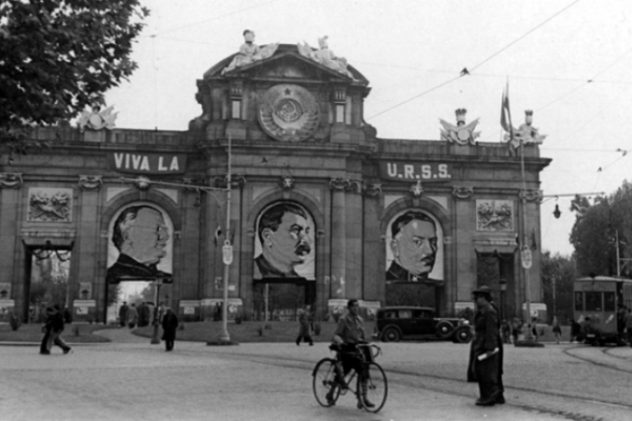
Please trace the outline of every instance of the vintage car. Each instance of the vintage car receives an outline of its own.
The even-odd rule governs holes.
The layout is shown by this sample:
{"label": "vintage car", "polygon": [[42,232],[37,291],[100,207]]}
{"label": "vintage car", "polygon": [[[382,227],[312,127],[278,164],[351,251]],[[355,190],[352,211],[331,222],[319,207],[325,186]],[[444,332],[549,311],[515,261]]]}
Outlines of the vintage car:
{"label": "vintage car", "polygon": [[404,339],[434,339],[451,340],[457,343],[469,343],[473,336],[473,330],[468,320],[460,318],[447,318],[437,317],[434,308],[413,306],[391,306],[377,309],[375,328],[373,337],[386,342]]}

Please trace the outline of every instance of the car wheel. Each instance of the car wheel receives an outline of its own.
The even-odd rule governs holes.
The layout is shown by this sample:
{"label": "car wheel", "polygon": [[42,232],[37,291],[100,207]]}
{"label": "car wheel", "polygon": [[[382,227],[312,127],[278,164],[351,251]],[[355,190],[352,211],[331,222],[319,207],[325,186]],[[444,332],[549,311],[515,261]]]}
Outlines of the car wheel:
{"label": "car wheel", "polygon": [[446,339],[449,338],[452,333],[454,329],[453,325],[451,323],[444,321],[437,323],[436,329],[436,333],[438,337],[442,339]]}
{"label": "car wheel", "polygon": [[396,342],[400,341],[401,337],[401,333],[400,332],[397,328],[393,327],[387,327],[383,332],[382,336],[382,340],[385,342]]}
{"label": "car wheel", "polygon": [[473,336],[473,335],[470,328],[465,327],[463,328],[459,328],[455,333],[454,338],[457,343],[467,343],[471,341]]}

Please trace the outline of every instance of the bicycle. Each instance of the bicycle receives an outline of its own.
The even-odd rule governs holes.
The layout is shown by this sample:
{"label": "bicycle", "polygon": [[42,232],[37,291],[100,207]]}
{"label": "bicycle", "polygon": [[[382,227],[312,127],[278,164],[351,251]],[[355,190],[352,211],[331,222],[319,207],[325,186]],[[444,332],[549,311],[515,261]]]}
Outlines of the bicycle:
{"label": "bicycle", "polygon": [[[313,380],[313,392],[318,403],[324,407],[334,406],[340,395],[344,395],[350,390],[358,399],[358,408],[370,412],[377,413],[385,404],[388,392],[388,385],[386,376],[381,366],[374,361],[381,353],[381,348],[374,344],[360,344],[356,346],[369,348],[373,361],[366,361],[364,352],[358,352],[364,364],[367,364],[366,399],[375,406],[368,406],[361,394],[361,380],[355,369],[351,369],[344,377],[339,345],[332,344],[329,349],[336,353],[336,358],[326,357],[317,362],[312,372]],[[333,392],[328,400],[327,396],[333,387]],[[338,379],[342,379],[341,383]]]}

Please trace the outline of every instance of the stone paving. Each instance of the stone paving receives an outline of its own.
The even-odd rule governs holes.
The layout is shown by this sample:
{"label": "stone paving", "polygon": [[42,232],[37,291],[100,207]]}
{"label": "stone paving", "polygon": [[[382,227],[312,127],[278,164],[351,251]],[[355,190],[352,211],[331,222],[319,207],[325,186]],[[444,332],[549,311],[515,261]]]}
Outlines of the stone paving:
{"label": "stone paving", "polygon": [[[357,410],[352,396],[345,396],[334,408],[323,408],[317,405],[312,395],[310,370],[314,363],[328,353],[326,344],[297,347],[293,344],[243,344],[232,347],[209,347],[202,343],[176,342],[175,352],[167,353],[162,345],[150,345],[149,339],[134,336],[126,328],[102,331],[114,341],[106,344],[75,345],[73,354],[63,355],[59,349],[49,356],[40,356],[34,346],[0,346],[0,419],[14,421],[38,419],[69,420],[275,420],[479,420],[500,420],[619,419],[583,415],[570,409],[559,414],[534,410],[541,395],[532,396],[521,390],[510,390],[508,405],[485,408],[475,407],[476,385],[454,380],[463,378],[469,346],[446,343],[408,343],[382,344],[384,354],[379,358],[391,381],[388,402],[379,414],[371,414]],[[542,351],[507,347],[509,369],[506,374],[506,384],[514,384],[543,370],[551,372],[551,381],[565,369],[566,358],[561,351],[565,346],[552,344]],[[632,348],[611,348],[617,358],[632,367]],[[418,372],[424,375],[418,378],[406,377],[398,372]],[[626,374],[616,381],[625,383]],[[571,391],[581,388],[585,385],[572,386]],[[551,369],[556,366],[561,368],[554,374]],[[543,383],[535,379],[532,384]]]}

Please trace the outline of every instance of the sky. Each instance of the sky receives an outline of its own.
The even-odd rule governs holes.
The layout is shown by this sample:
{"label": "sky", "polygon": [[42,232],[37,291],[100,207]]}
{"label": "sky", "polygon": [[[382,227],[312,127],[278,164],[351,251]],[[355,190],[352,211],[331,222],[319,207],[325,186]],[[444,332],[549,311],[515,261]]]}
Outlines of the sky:
{"label": "sky", "polygon": [[[579,193],[594,199],[598,193],[612,194],[630,177],[632,120],[628,115],[632,98],[632,3],[628,0],[484,0],[230,0],[144,0],[151,14],[132,54],[139,67],[126,82],[106,93],[106,103],[118,112],[117,127],[135,129],[187,130],[189,121],[202,113],[195,99],[196,83],[211,66],[237,51],[243,41],[242,31],[247,28],[256,32],[256,44],[306,42],[316,48],[318,38],[327,35],[330,49],[362,73],[370,81],[371,92],[365,100],[365,120],[376,128],[379,138],[439,140],[439,118],[454,123],[454,109],[467,108],[467,122],[480,118],[481,142],[501,142],[500,107],[502,92],[508,84],[513,126],[522,124],[526,108],[534,111],[533,125],[547,136],[540,148],[541,155],[554,161],[541,173],[541,189],[545,197],[541,205],[541,250],[568,256],[574,251],[568,239],[576,216],[569,210],[572,195]],[[562,212],[560,219],[552,217],[556,203]],[[470,74],[460,77],[461,69],[467,68]]]}

